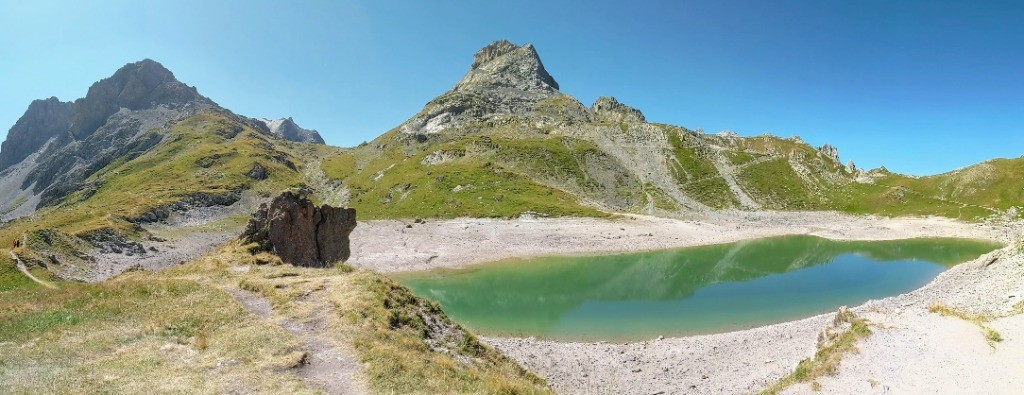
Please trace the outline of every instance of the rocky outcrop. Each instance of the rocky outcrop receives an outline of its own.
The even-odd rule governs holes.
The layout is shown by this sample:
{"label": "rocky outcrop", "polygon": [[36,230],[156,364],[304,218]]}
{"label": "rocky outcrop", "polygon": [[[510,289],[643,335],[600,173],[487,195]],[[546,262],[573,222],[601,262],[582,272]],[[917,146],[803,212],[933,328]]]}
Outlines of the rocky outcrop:
{"label": "rocky outcrop", "polygon": [[356,214],[354,209],[325,206],[318,207],[309,199],[306,191],[286,191],[274,199],[269,205],[265,203],[254,213],[241,237],[244,242],[258,244],[261,250],[273,252],[285,262],[299,266],[314,267],[328,267],[338,262],[347,260],[350,256],[349,235],[356,226]]}
{"label": "rocky outcrop", "polygon": [[134,218],[129,218],[129,221],[136,223],[153,223],[166,220],[175,212],[182,214],[198,209],[202,208],[219,206],[224,207],[233,205],[241,199],[241,193],[237,190],[224,193],[211,193],[199,192],[191,194],[175,202],[162,205],[153,208]]}
{"label": "rocky outcrop", "polygon": [[36,152],[48,141],[61,133],[66,132],[71,125],[72,112],[74,105],[70,102],[61,102],[55,96],[45,100],[36,100],[31,103],[25,113],[9,131],[6,140],[0,146],[0,171],[21,162],[31,154]]}
{"label": "rocky outcrop", "polygon": [[817,150],[837,164],[841,164],[839,157],[837,148],[826,143]]}
{"label": "rocky outcrop", "polygon": [[592,116],[595,120],[609,122],[646,123],[644,115],[638,110],[618,102],[614,97],[600,97],[595,102],[590,109]]}
{"label": "rocky outcrop", "polygon": [[273,120],[260,118],[258,120],[266,125],[270,133],[276,136],[289,141],[319,144],[323,145],[325,142],[316,130],[305,129],[299,126],[290,117]]}

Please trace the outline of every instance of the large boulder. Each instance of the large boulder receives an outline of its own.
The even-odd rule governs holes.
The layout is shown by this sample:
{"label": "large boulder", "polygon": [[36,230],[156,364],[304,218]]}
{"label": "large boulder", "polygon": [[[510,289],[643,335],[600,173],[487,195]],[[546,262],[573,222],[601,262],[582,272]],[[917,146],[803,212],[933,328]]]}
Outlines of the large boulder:
{"label": "large boulder", "polygon": [[258,244],[262,250],[275,253],[285,262],[299,266],[314,267],[328,267],[337,262],[346,260],[350,257],[349,235],[356,226],[356,213],[354,209],[325,206],[317,207],[304,191],[286,191],[274,199],[269,205],[265,203],[254,213],[241,237],[244,242]]}

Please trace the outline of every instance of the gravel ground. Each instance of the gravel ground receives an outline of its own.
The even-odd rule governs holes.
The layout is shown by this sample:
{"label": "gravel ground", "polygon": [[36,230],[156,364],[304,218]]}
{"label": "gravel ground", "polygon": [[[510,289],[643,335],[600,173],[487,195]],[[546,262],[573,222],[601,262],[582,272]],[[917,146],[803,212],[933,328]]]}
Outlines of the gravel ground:
{"label": "gravel ground", "polygon": [[349,264],[385,273],[458,267],[516,257],[653,250],[732,242],[746,239],[795,234],[814,235],[837,240],[879,240],[921,237],[961,237],[1007,241],[1007,227],[991,225],[970,225],[944,218],[896,218],[858,217],[835,213],[808,212],[719,212],[688,220],[683,220],[631,215],[611,220],[580,218],[499,220],[495,219],[459,219],[418,223],[411,221],[361,221],[352,234],[352,257]]}

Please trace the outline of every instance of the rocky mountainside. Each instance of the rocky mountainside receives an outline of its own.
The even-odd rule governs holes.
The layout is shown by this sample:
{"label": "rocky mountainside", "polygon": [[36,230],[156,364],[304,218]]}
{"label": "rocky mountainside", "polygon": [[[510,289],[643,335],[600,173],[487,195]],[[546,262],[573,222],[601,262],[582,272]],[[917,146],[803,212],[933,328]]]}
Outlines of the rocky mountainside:
{"label": "rocky mountainside", "polygon": [[56,205],[73,193],[95,189],[97,183],[89,178],[111,163],[125,162],[141,156],[161,143],[173,125],[200,113],[218,113],[238,124],[291,141],[324,144],[316,132],[300,128],[290,119],[266,123],[233,114],[202,95],[196,89],[178,81],[170,70],[149,59],[123,66],[111,76],[92,85],[86,96],[71,103],[64,103],[55,98],[34,101],[10,131],[0,151],[0,182],[8,192],[0,196],[0,211],[8,219],[29,213],[39,207]]}
{"label": "rocky mountainside", "polygon": [[69,129],[71,125],[74,103],[59,101],[55,96],[45,100],[36,100],[31,103],[25,113],[9,131],[7,140],[0,145],[0,172],[22,161],[40,149],[46,142]]}
{"label": "rocky mountainside", "polygon": [[[124,66],[111,76],[92,85],[86,97],[67,104],[55,98],[34,102],[9,133],[0,151],[4,166],[0,173],[0,234],[4,239],[26,234],[36,250],[61,263],[51,268],[63,277],[89,280],[102,279],[134,266],[157,268],[172,264],[227,241],[240,225],[222,225],[232,217],[247,216],[265,196],[305,184],[302,165],[327,148],[320,144],[286,144],[286,140],[322,143],[315,131],[302,130],[291,120],[268,123],[232,113],[176,79],[172,73],[157,62],[146,60]],[[188,239],[185,250],[175,250],[178,243],[154,235],[173,230],[173,237]]]}
{"label": "rocky mountainside", "polygon": [[672,216],[717,209],[835,210],[858,213],[905,214],[934,214],[965,218],[979,218],[1001,213],[1003,208],[923,191],[918,193],[904,185],[913,179],[882,170],[859,171],[851,161],[844,165],[835,146],[811,147],[797,137],[783,138],[767,135],[745,138],[731,133],[709,134],[681,127],[648,122],[641,112],[610,97],[602,97],[587,109],[576,99],[559,91],[557,83],[544,67],[534,46],[498,41],[478,50],[467,73],[452,89],[429,102],[419,114],[368,144],[324,160],[325,174],[345,186],[351,205],[368,217],[439,216],[597,215],[602,212],[632,212]]}

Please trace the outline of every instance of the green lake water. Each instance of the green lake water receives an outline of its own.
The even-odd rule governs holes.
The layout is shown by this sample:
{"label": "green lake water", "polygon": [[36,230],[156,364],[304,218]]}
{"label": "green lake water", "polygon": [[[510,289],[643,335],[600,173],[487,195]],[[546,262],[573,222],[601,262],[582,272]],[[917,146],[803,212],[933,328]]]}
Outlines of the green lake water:
{"label": "green lake water", "polygon": [[865,301],[908,292],[920,287],[948,268],[1001,247],[997,243],[960,239],[918,239],[891,241],[841,242],[807,236],[786,236],[719,245],[631,254],[514,259],[462,269],[395,274],[394,278],[421,296],[438,302],[451,318],[481,334],[525,336],[565,340],[593,340],[626,341],[668,336],[718,333],[799,319],[834,310],[843,305],[855,306]]}

